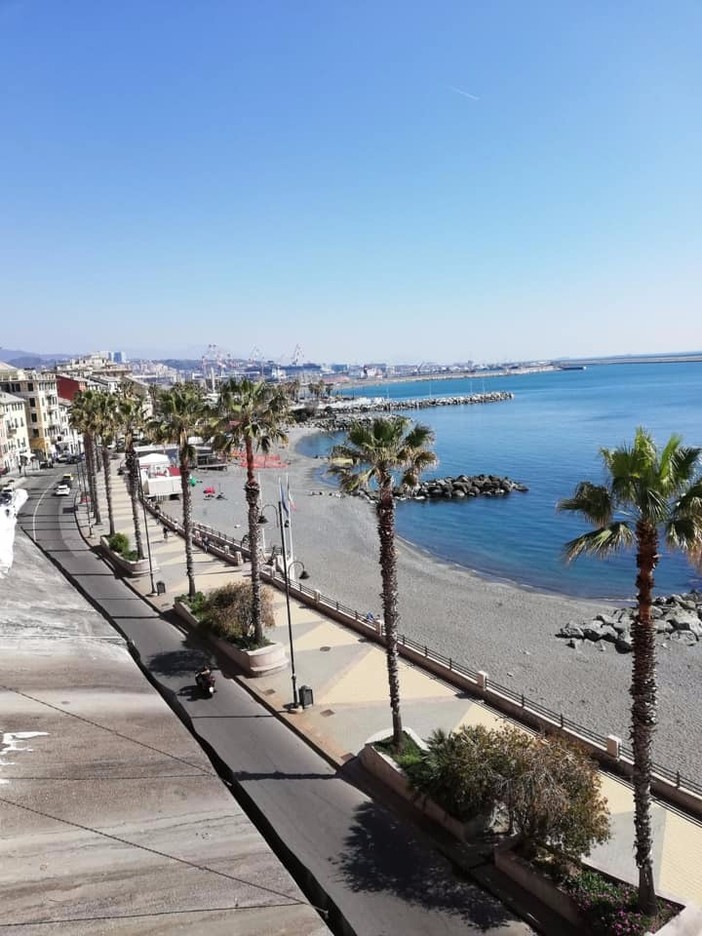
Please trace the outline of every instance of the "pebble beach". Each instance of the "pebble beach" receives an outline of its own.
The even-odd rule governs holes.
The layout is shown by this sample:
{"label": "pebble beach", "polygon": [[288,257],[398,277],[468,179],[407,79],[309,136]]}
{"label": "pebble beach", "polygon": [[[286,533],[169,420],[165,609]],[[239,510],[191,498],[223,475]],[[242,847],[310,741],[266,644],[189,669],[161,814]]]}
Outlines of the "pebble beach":
{"label": "pebble beach", "polygon": [[[490,580],[459,566],[436,560],[404,541],[398,539],[399,631],[474,670],[486,670],[492,679],[600,734],[616,734],[628,743],[632,655],[620,653],[603,641],[573,649],[554,635],[568,621],[582,622],[615,607],[603,601],[589,601],[523,588],[510,583]],[[287,475],[296,506],[292,515],[294,556],[303,562],[311,577],[307,585],[361,612],[381,613],[377,531],[373,507],[362,498],[341,496],[317,477],[323,461],[299,454],[295,448],[304,434],[316,430],[292,429],[288,446],[276,452],[286,467],[265,467],[259,473],[263,504],[278,504],[278,479]],[[702,642],[693,647],[662,640],[658,643],[659,713],[654,745],[654,760],[697,781],[702,777],[702,717],[699,713],[699,687],[702,674]],[[199,472],[203,484],[194,490],[194,519],[237,537],[246,534],[245,471],[231,466],[226,472]],[[271,509],[267,509],[266,545],[281,542]],[[201,489],[210,484],[224,494],[224,499],[205,499]],[[632,588],[636,571],[632,561]]]}

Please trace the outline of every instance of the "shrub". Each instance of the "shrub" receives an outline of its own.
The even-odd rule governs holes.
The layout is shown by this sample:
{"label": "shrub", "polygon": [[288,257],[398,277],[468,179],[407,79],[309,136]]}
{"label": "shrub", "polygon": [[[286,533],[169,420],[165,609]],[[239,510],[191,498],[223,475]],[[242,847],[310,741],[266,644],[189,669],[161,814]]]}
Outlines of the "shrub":
{"label": "shrub", "polygon": [[576,859],[589,853],[594,844],[606,841],[610,836],[607,802],[601,794],[601,783],[596,764],[579,746],[559,738],[533,738],[514,728],[506,727],[501,730],[498,760],[494,767],[502,779],[503,789],[501,797],[506,806],[510,825],[523,838],[527,854],[539,844],[548,845],[562,855]]}
{"label": "shrub", "polygon": [[128,537],[122,533],[116,533],[108,538],[108,547],[114,552],[126,558],[130,550],[130,545]]}
{"label": "shrub", "polygon": [[417,791],[429,796],[460,821],[467,821],[479,815],[491,816],[497,804],[499,784],[492,765],[495,733],[478,726],[461,728],[458,732],[448,734],[440,730],[435,731],[428,740],[428,751],[424,752],[411,763],[402,764],[412,785]]}
{"label": "shrub", "polygon": [[[254,649],[260,645],[255,642],[252,614],[252,606],[253,590],[250,582],[233,582],[213,591],[206,596],[199,592],[188,603],[192,612],[198,619],[203,628],[243,649]],[[270,590],[264,587],[261,591],[261,616],[264,627],[269,628],[274,625],[273,602]]]}
{"label": "shrub", "polygon": [[600,779],[595,765],[580,748],[559,739],[534,737],[509,726],[496,730],[467,726],[454,733],[434,732],[428,742],[428,749],[419,759],[405,767],[410,782],[417,792],[427,795],[458,819],[464,821],[480,814],[490,816],[500,809],[506,815],[511,830],[521,835],[526,855],[534,852],[537,845],[549,846],[562,856],[576,859],[589,852],[595,843],[606,841],[610,834],[606,801],[600,793]]}

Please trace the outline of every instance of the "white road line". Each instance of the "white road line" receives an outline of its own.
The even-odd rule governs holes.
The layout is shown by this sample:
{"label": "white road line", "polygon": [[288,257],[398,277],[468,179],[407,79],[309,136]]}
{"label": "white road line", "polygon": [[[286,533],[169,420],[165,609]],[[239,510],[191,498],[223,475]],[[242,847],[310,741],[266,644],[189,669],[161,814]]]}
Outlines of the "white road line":
{"label": "white road line", "polygon": [[51,487],[47,488],[44,492],[40,497],[35,507],[32,518],[32,531],[33,529],[32,537],[35,542],[37,542],[36,533],[36,515],[41,503],[44,498],[52,489],[53,485]]}

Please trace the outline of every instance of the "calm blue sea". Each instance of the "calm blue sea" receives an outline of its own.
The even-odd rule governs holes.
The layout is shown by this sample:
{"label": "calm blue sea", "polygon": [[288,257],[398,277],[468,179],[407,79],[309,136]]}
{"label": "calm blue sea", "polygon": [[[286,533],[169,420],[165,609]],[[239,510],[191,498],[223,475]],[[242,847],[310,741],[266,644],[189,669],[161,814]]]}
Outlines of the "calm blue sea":
{"label": "calm blue sea", "polygon": [[[577,596],[623,598],[634,596],[635,566],[632,554],[602,560],[583,559],[566,566],[561,557],[562,544],[587,529],[577,518],[555,512],[556,501],[571,494],[578,480],[604,480],[598,450],[631,441],[636,425],[646,426],[660,444],[674,432],[682,435],[686,444],[702,446],[702,363],[593,366],[583,371],[562,371],[506,377],[413,382],[363,387],[363,395],[396,398],[459,395],[496,389],[513,391],[515,398],[510,402],[462,407],[444,407],[421,412],[419,419],[434,429],[439,466],[431,473],[437,476],[486,473],[508,476],[529,486],[529,492],[498,499],[482,498],[436,502],[406,502],[398,504],[397,525],[399,534],[427,552],[484,574],[528,586]],[[656,576],[656,591],[664,593],[702,587],[702,580],[684,558],[663,552]],[[331,443],[329,435],[306,439],[301,450],[312,455],[326,453]]]}

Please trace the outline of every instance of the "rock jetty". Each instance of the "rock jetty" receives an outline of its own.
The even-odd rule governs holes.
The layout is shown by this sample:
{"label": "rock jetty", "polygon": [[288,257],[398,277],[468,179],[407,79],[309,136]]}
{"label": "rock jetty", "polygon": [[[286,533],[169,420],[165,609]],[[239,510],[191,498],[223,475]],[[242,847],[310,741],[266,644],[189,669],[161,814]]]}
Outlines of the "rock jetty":
{"label": "rock jetty", "polygon": [[[416,487],[410,490],[406,489],[398,489],[394,491],[396,499],[421,501],[435,499],[458,499],[481,496],[494,497],[505,496],[514,491],[521,492],[528,492],[527,487],[508,478],[482,474],[477,476],[470,476],[463,474],[456,477],[450,477],[430,479],[422,482]],[[371,500],[376,500],[377,496],[372,492],[364,495]]]}
{"label": "rock jetty", "polygon": [[[694,646],[702,640],[702,593],[693,591],[685,594],[655,597],[652,608],[652,619],[663,648],[668,648],[670,641],[687,646]],[[555,636],[566,639],[570,647],[576,649],[588,641],[598,644],[599,649],[604,650],[609,643],[619,652],[626,653],[632,650],[631,628],[636,614],[636,608],[628,607],[597,615],[592,621],[583,623],[569,622]]]}
{"label": "rock jetty", "polygon": [[456,406],[475,405],[507,401],[514,398],[514,393],[501,391],[461,396],[421,398],[412,400],[368,399],[359,400],[356,404],[353,400],[346,400],[342,410],[331,406],[323,406],[316,411],[312,417],[312,422],[316,427],[331,431],[346,431],[352,423],[367,419],[372,419],[375,413],[395,413],[403,411],[417,411],[445,406]]}

